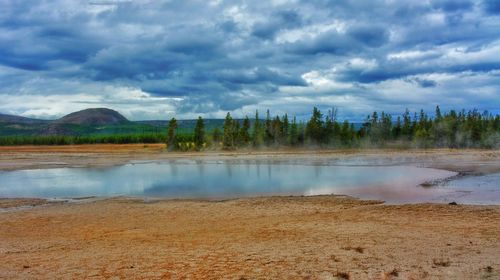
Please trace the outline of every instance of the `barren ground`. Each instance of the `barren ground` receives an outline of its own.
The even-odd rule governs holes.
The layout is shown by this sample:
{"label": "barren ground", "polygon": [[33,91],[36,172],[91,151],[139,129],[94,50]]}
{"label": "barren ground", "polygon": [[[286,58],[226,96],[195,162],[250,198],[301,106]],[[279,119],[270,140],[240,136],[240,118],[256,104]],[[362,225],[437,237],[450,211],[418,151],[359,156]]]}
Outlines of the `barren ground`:
{"label": "barren ground", "polygon": [[[76,203],[57,203],[26,199],[0,199],[0,278],[10,279],[15,278],[47,279],[68,278],[197,279],[201,278],[216,279],[336,279],[436,279],[500,279],[500,207],[437,204],[391,205],[336,196],[316,196],[312,197],[269,197],[216,201],[186,200],[151,200],[124,198],[101,200],[86,200]],[[395,150],[343,151],[269,151],[231,153],[175,154],[161,152],[162,147],[154,145],[97,145],[92,146],[42,147],[0,147],[0,169],[44,168],[58,166],[106,165],[123,163],[132,160],[155,160],[179,158],[253,159],[262,158],[283,159],[291,157],[301,159],[352,162],[362,159],[375,164],[409,164],[480,173],[499,172],[500,151],[456,150],[399,151]],[[31,204],[33,208],[14,208]]]}

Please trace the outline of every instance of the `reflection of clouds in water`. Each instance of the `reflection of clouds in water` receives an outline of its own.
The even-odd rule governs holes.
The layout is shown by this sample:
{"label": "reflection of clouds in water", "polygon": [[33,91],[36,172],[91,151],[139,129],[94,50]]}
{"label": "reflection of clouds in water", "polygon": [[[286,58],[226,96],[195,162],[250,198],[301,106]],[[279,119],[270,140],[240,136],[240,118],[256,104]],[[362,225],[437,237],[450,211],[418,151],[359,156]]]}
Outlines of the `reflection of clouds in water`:
{"label": "reflection of clouds in water", "polygon": [[103,169],[67,168],[33,171],[17,171],[0,173],[0,196],[37,196],[42,197],[104,195],[141,195],[173,197],[240,196],[271,193],[276,194],[345,194],[358,195],[363,198],[403,200],[424,199],[442,194],[439,190],[427,190],[415,187],[419,183],[429,180],[453,175],[453,172],[404,166],[369,167],[310,165],[300,165],[300,161],[292,161],[292,164],[274,164],[275,160],[261,161],[257,160],[247,161],[223,161],[185,160],[179,161],[173,160],[166,162],[149,163],[119,166]]}

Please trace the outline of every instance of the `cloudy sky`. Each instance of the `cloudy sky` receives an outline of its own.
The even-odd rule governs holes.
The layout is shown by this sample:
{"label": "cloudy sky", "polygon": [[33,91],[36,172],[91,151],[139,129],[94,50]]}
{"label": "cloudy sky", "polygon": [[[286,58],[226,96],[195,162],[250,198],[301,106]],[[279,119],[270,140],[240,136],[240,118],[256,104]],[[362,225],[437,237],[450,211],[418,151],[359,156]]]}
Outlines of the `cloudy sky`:
{"label": "cloudy sky", "polygon": [[50,0],[44,1],[0,0],[0,112],[34,117],[54,118],[76,110],[92,107],[109,107],[119,111],[132,120],[145,119],[192,118],[200,115],[206,117],[223,117],[228,110],[237,116],[253,115],[255,110],[270,110],[275,114],[287,113],[306,117],[314,105],[323,109],[337,107],[341,118],[360,121],[369,111],[382,110],[395,114],[405,109],[433,111],[438,103],[444,109],[476,108],[500,113],[500,0],[446,0],[382,1],[272,0],[268,1],[182,0],[161,1],[153,0]]}

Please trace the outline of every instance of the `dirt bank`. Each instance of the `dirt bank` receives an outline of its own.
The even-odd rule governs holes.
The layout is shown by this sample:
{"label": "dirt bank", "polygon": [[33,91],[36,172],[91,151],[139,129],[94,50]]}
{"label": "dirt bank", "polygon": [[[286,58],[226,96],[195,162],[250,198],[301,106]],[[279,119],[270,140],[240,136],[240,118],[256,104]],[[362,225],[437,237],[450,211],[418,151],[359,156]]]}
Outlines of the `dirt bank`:
{"label": "dirt bank", "polygon": [[145,202],[141,200],[118,198],[81,204],[58,204],[28,210],[0,213],[0,279],[29,278],[36,279],[77,278],[107,279],[113,277],[139,279],[268,279],[333,279],[344,276],[359,279],[500,279],[500,207],[488,206],[459,206],[428,204],[391,206],[372,202],[332,196],[312,197],[276,197],[243,199],[224,201],[161,201]]}

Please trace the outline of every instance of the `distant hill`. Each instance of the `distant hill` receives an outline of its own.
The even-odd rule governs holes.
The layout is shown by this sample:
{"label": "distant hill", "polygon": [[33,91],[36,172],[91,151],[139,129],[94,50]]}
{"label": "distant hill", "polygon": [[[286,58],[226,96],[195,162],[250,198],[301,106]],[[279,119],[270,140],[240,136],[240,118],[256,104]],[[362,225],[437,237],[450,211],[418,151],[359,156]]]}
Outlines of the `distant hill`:
{"label": "distant hill", "polygon": [[42,135],[87,135],[104,134],[108,135],[117,134],[140,133],[154,133],[160,130],[152,125],[144,124],[140,124],[128,121],[125,117],[116,111],[105,108],[94,108],[83,110],[69,114],[57,120],[45,120],[33,119],[19,116],[0,114],[0,136],[19,136]]}
{"label": "distant hill", "polygon": [[1,114],[0,112],[0,123],[20,124],[34,124],[47,123],[50,121],[44,120],[36,119],[19,116],[13,115]]}
{"label": "distant hill", "polygon": [[125,117],[116,111],[111,109],[105,108],[91,108],[71,113],[53,122],[53,124],[65,124],[88,125],[109,125],[114,124],[125,123],[129,122]]}
{"label": "distant hill", "polygon": [[121,114],[114,110],[106,108],[91,108],[71,113],[63,117],[52,122],[41,130],[41,134],[50,135],[69,135],[93,133],[96,127],[103,126],[125,125],[130,122]]}

